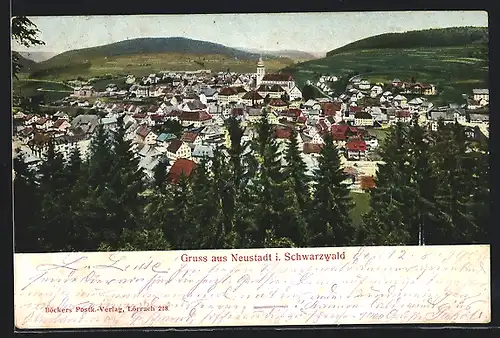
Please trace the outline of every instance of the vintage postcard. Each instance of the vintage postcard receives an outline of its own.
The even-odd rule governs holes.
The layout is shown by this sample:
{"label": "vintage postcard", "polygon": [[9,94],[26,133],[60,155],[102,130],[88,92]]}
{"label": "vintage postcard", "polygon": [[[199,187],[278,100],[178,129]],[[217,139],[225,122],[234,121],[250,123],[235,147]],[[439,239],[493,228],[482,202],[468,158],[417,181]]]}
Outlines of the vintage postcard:
{"label": "vintage postcard", "polygon": [[490,237],[488,14],[474,11],[394,12],[24,17],[12,17],[12,139],[15,249],[15,324],[17,329],[172,327],[208,327],[367,324],[485,324],[491,322]]}

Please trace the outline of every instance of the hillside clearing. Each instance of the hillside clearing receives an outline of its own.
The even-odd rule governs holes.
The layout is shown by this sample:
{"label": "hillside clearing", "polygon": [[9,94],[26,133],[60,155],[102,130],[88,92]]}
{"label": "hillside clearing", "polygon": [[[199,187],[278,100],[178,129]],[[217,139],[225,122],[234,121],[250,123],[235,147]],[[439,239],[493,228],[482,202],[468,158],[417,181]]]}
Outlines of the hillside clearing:
{"label": "hillside clearing", "polygon": [[303,86],[307,80],[316,81],[320,75],[328,74],[338,76],[344,76],[351,72],[356,72],[370,81],[389,83],[395,78],[406,80],[413,78],[418,82],[435,84],[440,94],[435,97],[428,97],[433,101],[450,101],[461,100],[462,93],[470,93],[474,87],[488,88],[488,74],[487,61],[468,56],[475,50],[476,46],[464,46],[462,47],[446,47],[420,48],[416,54],[414,49],[376,49],[352,51],[335,54],[325,58],[306,62],[285,68],[285,71],[296,77],[299,86]]}

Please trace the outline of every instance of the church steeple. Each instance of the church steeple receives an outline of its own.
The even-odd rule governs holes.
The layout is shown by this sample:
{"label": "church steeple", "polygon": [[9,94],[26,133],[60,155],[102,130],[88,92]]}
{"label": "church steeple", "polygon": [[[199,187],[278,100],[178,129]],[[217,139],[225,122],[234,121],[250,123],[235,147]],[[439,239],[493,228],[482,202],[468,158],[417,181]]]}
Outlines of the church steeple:
{"label": "church steeple", "polygon": [[257,87],[261,85],[260,84],[265,75],[265,70],[264,63],[262,59],[262,55],[260,55],[259,60],[257,65],[256,82]]}

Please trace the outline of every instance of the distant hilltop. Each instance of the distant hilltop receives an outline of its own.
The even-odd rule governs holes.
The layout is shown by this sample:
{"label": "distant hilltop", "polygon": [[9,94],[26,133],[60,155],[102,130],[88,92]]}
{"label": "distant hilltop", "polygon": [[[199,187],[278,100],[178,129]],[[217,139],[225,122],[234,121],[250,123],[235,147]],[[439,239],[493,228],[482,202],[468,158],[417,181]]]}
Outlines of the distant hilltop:
{"label": "distant hilltop", "polygon": [[[184,54],[213,55],[222,55],[228,57],[247,60],[258,60],[259,54],[245,51],[210,42],[180,37],[168,37],[164,38],[139,38],[126,40],[105,45],[68,51],[57,55],[42,63],[51,64],[59,64],[63,61],[88,60],[101,57],[110,57],[143,54],[177,53]],[[267,55],[267,57],[276,57],[271,55]]]}
{"label": "distant hilltop", "polygon": [[478,43],[479,44],[488,43],[488,27],[452,27],[448,28],[433,29],[410,31],[402,33],[390,33],[378,35],[359,40],[336,49],[330,51],[325,55],[330,56],[341,53],[359,50],[376,49],[405,48],[434,47],[443,47],[460,46]]}

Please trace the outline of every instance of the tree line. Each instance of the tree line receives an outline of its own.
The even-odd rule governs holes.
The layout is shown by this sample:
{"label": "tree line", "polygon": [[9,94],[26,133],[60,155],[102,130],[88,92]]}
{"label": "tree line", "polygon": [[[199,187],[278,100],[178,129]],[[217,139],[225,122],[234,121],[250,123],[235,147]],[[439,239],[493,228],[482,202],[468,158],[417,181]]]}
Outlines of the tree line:
{"label": "tree line", "polygon": [[487,44],[489,37],[488,27],[450,27],[446,28],[433,29],[410,31],[402,33],[387,33],[359,40],[331,51],[327,53],[327,57],[337,54],[345,52],[367,49],[404,48],[441,47],[460,46],[464,46],[472,44]]}
{"label": "tree line", "polygon": [[379,168],[374,187],[370,189],[371,209],[359,227],[354,227],[348,213],[354,204],[350,196],[338,149],[330,135],[324,135],[325,143],[319,155],[317,168],[309,176],[294,129],[287,147],[282,148],[274,136],[274,129],[265,118],[255,125],[256,136],[250,142],[241,142],[244,130],[238,120],[231,118],[226,122],[231,146],[217,148],[212,158],[203,159],[190,176],[182,175],[176,184],[169,183],[168,160],[163,160],[154,168],[154,179],[146,180],[138,167],[139,158],[131,150],[131,142],[125,139],[125,128],[121,118],[115,131],[98,128],[90,144],[89,155],[83,158],[75,146],[66,160],[50,141],[44,159],[37,169],[30,169],[19,156],[14,160],[15,252],[120,250],[159,250],[370,245],[400,245],[474,243],[488,242],[486,227],[489,221],[489,171],[486,145],[467,141],[463,127],[458,124],[439,124],[437,131],[430,131],[418,125],[415,118],[411,124],[396,123],[391,129],[387,138],[380,148],[383,163]]}

